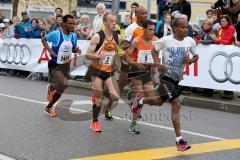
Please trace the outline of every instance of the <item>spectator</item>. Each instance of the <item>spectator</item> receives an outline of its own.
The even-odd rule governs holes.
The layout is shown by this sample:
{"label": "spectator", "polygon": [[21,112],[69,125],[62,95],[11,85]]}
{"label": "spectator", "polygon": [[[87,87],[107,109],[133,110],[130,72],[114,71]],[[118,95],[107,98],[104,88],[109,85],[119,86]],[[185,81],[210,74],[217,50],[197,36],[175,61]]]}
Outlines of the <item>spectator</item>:
{"label": "spectator", "polygon": [[81,20],[82,23],[79,25],[78,24],[77,31],[79,32],[77,32],[79,36],[80,39],[85,39],[83,40],[89,39],[89,37],[91,29],[91,24],[89,22],[89,16],[87,15],[82,15]]}
{"label": "spectator", "polygon": [[106,10],[106,6],[102,3],[98,3],[98,5],[96,7],[97,13],[98,13],[94,18],[92,26],[92,29],[90,34],[91,36],[102,29],[103,27],[103,14],[104,14]]}
{"label": "spectator", "polygon": [[[234,36],[235,30],[234,26],[231,23],[231,21],[229,16],[221,16],[219,20],[219,22],[221,27],[218,32],[216,37],[214,34],[211,34],[210,36],[214,41],[215,44],[220,44],[229,45],[233,44],[234,40]],[[224,91],[222,98],[227,99],[233,99],[233,92],[231,91]]]}
{"label": "spectator", "polygon": [[0,23],[0,37],[1,39],[4,35],[5,30],[5,26],[4,23]]}
{"label": "spectator", "polygon": [[72,10],[71,13],[76,20],[78,18],[77,13],[77,11],[76,10]]}
{"label": "spectator", "polygon": [[60,29],[62,29],[63,20],[63,16],[62,15],[58,15],[57,17],[56,15],[56,22],[55,23],[51,25],[51,27],[49,31],[50,32]]}
{"label": "spectator", "polygon": [[240,4],[239,0],[232,0],[232,5],[231,3],[230,7],[226,5],[226,6],[223,7],[224,10],[228,13],[229,13],[229,14],[231,18],[232,23],[235,24],[237,21],[238,15],[240,12]]}
{"label": "spectator", "polygon": [[204,45],[214,44],[214,40],[212,39],[210,35],[213,34],[217,35],[215,34],[217,34],[217,30],[216,32],[212,27],[212,23],[213,23],[211,19],[206,19],[203,21],[202,30],[200,32],[199,36],[199,40],[197,40],[197,43],[200,43]]}
{"label": "spectator", "polygon": [[187,15],[187,17],[188,19],[186,20],[190,21],[191,15],[191,5],[188,1],[184,0],[176,0],[176,4],[175,2],[172,7],[171,12],[172,13],[177,11],[182,14]]}
{"label": "spectator", "polygon": [[138,6],[139,8],[139,4],[137,2],[133,2],[131,5],[131,12],[130,16],[131,20],[132,23],[137,21],[135,14],[135,11]]}
{"label": "spectator", "polygon": [[55,14],[56,18],[58,16],[64,16],[62,15],[63,11],[62,8],[58,7],[55,9]]}
{"label": "spectator", "polygon": [[219,20],[220,25],[221,27],[218,32],[216,37],[214,34],[211,34],[211,38],[213,39],[215,44],[220,44],[229,45],[233,44],[234,40],[234,36],[235,30],[234,26],[231,23],[231,21],[229,16],[221,16]]}
{"label": "spectator", "polygon": [[213,10],[212,14],[213,24],[212,28],[216,31],[218,31],[220,28],[221,27],[219,23],[218,16],[218,10]]}
{"label": "spectator", "polygon": [[[27,38],[27,34],[26,33],[31,27],[31,22],[26,11],[24,11],[21,13],[22,17],[22,21],[20,23],[20,28],[22,28],[18,31],[20,31],[19,35],[19,38]],[[21,29],[23,28],[23,30]]]}
{"label": "spectator", "polygon": [[38,20],[36,19],[32,19],[31,22],[32,26],[27,32],[27,38],[41,38],[41,31],[38,24]]}
{"label": "spectator", "polygon": [[170,14],[166,14],[164,20],[164,22],[160,27],[156,36],[159,38],[163,38],[161,37],[167,36],[173,34],[173,31],[171,27],[172,17]]}
{"label": "spectator", "polygon": [[4,11],[1,11],[0,9],[0,23],[3,23],[4,18],[5,20],[5,15]]}
{"label": "spectator", "polygon": [[172,2],[168,0],[157,0],[157,8],[158,6],[157,13],[157,23],[159,20],[163,21],[164,19],[164,14],[165,12],[169,12],[169,10],[172,6]]}
{"label": "spectator", "polygon": [[2,38],[14,38],[15,36],[15,28],[11,20],[7,19],[4,19],[3,22],[5,26],[5,30],[4,34]]}
{"label": "spectator", "polygon": [[55,16],[49,15],[47,19],[47,31],[49,31],[51,27],[51,26],[55,24],[55,20],[54,17]]}
{"label": "spectator", "polygon": [[208,19],[212,19],[212,14],[213,10],[211,9],[210,9],[206,11],[206,14]]}
{"label": "spectator", "polygon": [[240,12],[238,15],[238,19],[236,24],[235,25],[236,32],[235,39],[235,44],[240,47]]}
{"label": "spectator", "polygon": [[130,14],[126,14],[125,17],[125,19],[123,23],[121,23],[121,27],[122,29],[126,29],[131,23],[131,19]]}
{"label": "spectator", "polygon": [[24,32],[24,27],[23,29],[20,25],[20,18],[19,20],[18,16],[14,16],[13,19],[13,24],[15,28],[14,33],[15,31],[15,38],[18,38],[16,39],[20,38],[20,32]]}
{"label": "spectator", "polygon": [[218,0],[214,3],[212,3],[211,8],[217,10],[218,10],[218,16],[225,15],[226,13],[224,9],[222,8],[228,4],[224,4],[226,3],[222,0]]}
{"label": "spectator", "polygon": [[48,32],[48,29],[45,21],[41,19],[37,20],[39,21],[39,27],[42,33],[43,30],[44,31]]}

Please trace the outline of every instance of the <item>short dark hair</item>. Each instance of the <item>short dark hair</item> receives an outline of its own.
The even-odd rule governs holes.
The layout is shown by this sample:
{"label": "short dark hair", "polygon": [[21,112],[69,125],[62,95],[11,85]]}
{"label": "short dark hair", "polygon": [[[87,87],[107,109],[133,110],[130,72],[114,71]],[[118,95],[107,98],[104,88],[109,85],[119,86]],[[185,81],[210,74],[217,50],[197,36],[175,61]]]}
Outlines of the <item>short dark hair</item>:
{"label": "short dark hair", "polygon": [[55,10],[56,13],[56,10],[60,10],[62,14],[63,11],[62,8],[59,7],[58,6]]}
{"label": "short dark hair", "polygon": [[230,17],[226,15],[221,15],[219,19],[219,25],[221,20],[221,19],[225,18],[227,21],[229,26],[230,25],[232,24]]}
{"label": "short dark hair", "polygon": [[131,5],[131,7],[134,6],[139,7],[139,4],[137,2],[133,2]]}
{"label": "short dark hair", "polygon": [[38,25],[38,19],[33,18],[31,21],[31,23],[35,20]]}
{"label": "short dark hair", "polygon": [[174,27],[178,26],[180,22],[180,20],[185,19],[183,18],[174,18],[172,21],[172,22],[171,26]]}
{"label": "short dark hair", "polygon": [[74,17],[72,15],[68,14],[64,16],[63,17],[63,21],[65,24],[70,17],[70,19],[74,19]]}
{"label": "short dark hair", "polygon": [[213,12],[213,10],[212,9],[209,9],[206,11],[206,15],[211,12]]}
{"label": "short dark hair", "polygon": [[156,23],[150,20],[147,20],[143,21],[142,25],[143,23],[143,28],[147,29],[148,25],[156,25]]}

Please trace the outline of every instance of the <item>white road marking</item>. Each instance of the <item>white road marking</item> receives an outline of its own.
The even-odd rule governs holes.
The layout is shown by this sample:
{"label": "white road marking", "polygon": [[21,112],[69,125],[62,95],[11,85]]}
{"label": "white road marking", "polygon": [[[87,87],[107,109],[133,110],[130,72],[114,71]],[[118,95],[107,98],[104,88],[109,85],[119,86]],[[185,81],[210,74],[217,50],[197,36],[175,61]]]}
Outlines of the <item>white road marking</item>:
{"label": "white road marking", "polygon": [[1,154],[0,155],[0,160],[16,160],[14,159],[13,159],[9,157],[5,156]]}
{"label": "white road marking", "polygon": [[[185,130],[181,130],[182,133],[184,133],[201,137],[217,140],[227,140],[224,138],[218,137],[204,134],[190,131]],[[0,96],[11,98],[24,101],[31,102],[35,103],[42,104],[46,105],[48,103],[46,102],[42,102],[25,98],[9,95],[0,93]],[[164,126],[160,125],[152,124],[153,123],[142,122],[140,121],[137,123],[153,127],[169,130],[174,131],[174,128]],[[74,101],[73,105],[74,104],[92,104],[92,101],[90,100],[84,100],[82,101]],[[74,108],[70,108],[70,110],[82,112],[87,112],[89,111]],[[130,122],[130,120],[124,119],[119,117],[113,116],[116,119],[121,120],[125,120]],[[125,102],[121,100],[120,103],[124,103]]]}

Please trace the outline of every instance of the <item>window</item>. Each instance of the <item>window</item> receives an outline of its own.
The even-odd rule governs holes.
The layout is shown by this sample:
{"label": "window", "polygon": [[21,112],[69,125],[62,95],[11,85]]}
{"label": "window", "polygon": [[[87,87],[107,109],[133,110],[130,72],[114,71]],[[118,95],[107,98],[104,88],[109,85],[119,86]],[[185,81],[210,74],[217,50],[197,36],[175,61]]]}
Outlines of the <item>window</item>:
{"label": "window", "polygon": [[0,0],[0,3],[12,3],[12,0]]}

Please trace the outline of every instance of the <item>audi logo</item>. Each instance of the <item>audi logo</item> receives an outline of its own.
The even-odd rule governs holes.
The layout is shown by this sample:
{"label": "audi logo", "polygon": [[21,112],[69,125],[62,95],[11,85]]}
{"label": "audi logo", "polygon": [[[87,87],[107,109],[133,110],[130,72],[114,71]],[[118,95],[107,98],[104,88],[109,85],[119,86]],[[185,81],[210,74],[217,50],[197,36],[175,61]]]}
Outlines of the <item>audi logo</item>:
{"label": "audi logo", "polygon": [[0,51],[0,60],[2,63],[15,64],[17,65],[21,63],[22,65],[26,65],[31,59],[31,51],[27,45],[23,44],[24,45],[9,43],[11,44],[4,43],[1,48]]}
{"label": "audi logo", "polygon": [[[216,52],[210,59],[208,67],[208,70],[210,75],[216,82],[223,83],[229,80],[231,83],[236,84],[240,84],[240,80],[234,80],[232,77],[233,70],[234,68],[232,59],[235,57],[240,57],[240,53],[238,52],[231,53],[230,55],[224,52],[223,52],[219,51],[221,52]],[[212,70],[212,66],[213,60],[217,57],[219,56],[222,56],[226,58],[223,64],[224,68],[224,78],[220,78],[215,75]],[[230,68],[227,67],[231,66],[230,67]],[[237,69],[236,67],[235,69]]]}

